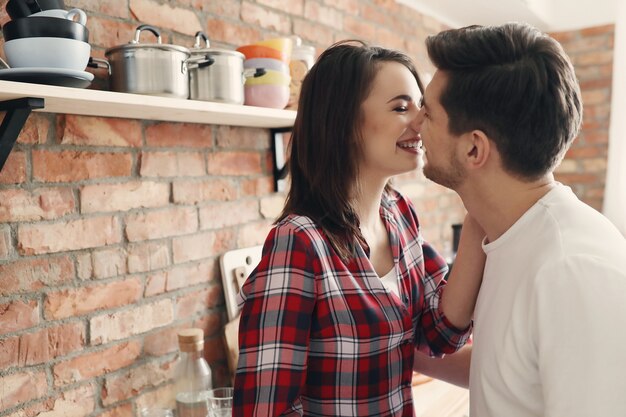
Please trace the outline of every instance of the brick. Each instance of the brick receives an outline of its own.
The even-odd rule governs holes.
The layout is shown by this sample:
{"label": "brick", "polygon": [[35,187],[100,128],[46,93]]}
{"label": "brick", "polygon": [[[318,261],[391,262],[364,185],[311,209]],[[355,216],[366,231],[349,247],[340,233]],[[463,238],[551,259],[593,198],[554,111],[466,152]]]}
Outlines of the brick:
{"label": "brick", "polygon": [[602,156],[606,158],[606,148],[592,147],[587,146],[585,147],[573,147],[568,150],[565,156],[566,159],[575,159],[590,158],[595,157]]}
{"label": "brick", "polygon": [[95,415],[98,417],[136,417],[133,411],[133,407],[131,403],[127,403],[108,409],[100,414]]}
{"label": "brick", "polygon": [[163,29],[169,29],[173,31],[184,33],[189,35],[193,35],[202,29],[197,17],[193,11],[164,4],[150,0],[130,0],[129,4],[131,12],[138,21],[143,22],[150,22],[150,24]]}
{"label": "brick", "polygon": [[95,395],[95,387],[92,383],[87,385],[84,385],[72,390],[63,392],[60,396],[55,399],[54,404],[50,407],[50,411],[38,416],[55,417],[82,416],[92,415],[91,414],[95,409],[96,402]]}
{"label": "brick", "polygon": [[594,36],[606,34],[613,34],[615,30],[614,24],[605,25],[587,28],[580,30],[580,34],[584,37],[589,36]]}
{"label": "brick", "polygon": [[259,206],[258,201],[254,200],[239,200],[239,201],[215,204],[202,207],[199,209],[200,227],[201,230],[214,229],[219,229],[230,226],[246,223],[250,221],[260,219]]}
{"label": "brick", "polygon": [[45,328],[34,333],[27,333],[15,338],[19,340],[16,349],[16,365],[22,367],[45,363],[60,356],[64,356],[68,354],[79,350],[83,348],[85,341],[85,329],[83,323],[67,323],[55,327]]}
{"label": "brick", "polygon": [[76,116],[72,115],[64,115],[59,118],[59,124],[57,136],[60,144],[67,145],[93,146],[130,147],[141,147],[142,131],[141,122],[136,120],[113,118]]}
{"label": "brick", "polygon": [[576,173],[578,170],[578,161],[569,159],[565,159],[556,167],[555,172],[562,173]]}
{"label": "brick", "polygon": [[[589,90],[607,88],[612,88],[612,79],[609,77],[605,77],[607,78],[593,79],[581,82],[580,85],[581,90]],[[585,107],[585,111],[587,110]]]}
{"label": "brick", "polygon": [[53,366],[52,371],[54,378],[54,386],[60,386],[92,378],[124,368],[134,363],[140,355],[141,350],[141,346],[139,342],[133,341],[115,345],[103,350],[93,351],[66,361],[61,362]]}
{"label": "brick", "polygon": [[264,176],[257,178],[243,180],[241,185],[242,191],[242,197],[251,197],[249,196],[259,197],[274,193],[274,180],[272,176]]}
{"label": "brick", "polygon": [[174,377],[174,363],[170,362],[160,364],[155,362],[148,363],[132,369],[127,372],[120,375],[114,375],[105,377],[101,394],[102,402],[105,406],[134,397],[148,389],[154,388]]}
{"label": "brick", "polygon": [[96,12],[99,14],[118,17],[126,19],[131,18],[129,11],[128,4],[128,0],[109,0],[101,2],[95,2],[91,0],[65,0],[66,8],[80,8],[85,11]]}
{"label": "brick", "polygon": [[376,31],[376,44],[384,46],[390,48],[400,50],[407,50],[406,45],[403,39],[397,36],[397,32],[384,28],[378,28]]}
{"label": "brick", "polygon": [[168,245],[164,243],[142,243],[129,245],[128,252],[128,272],[131,273],[145,272],[160,269],[166,267],[171,264],[171,262]]}
{"label": "brick", "polygon": [[181,123],[157,123],[146,128],[146,143],[148,146],[167,147],[200,148],[212,148],[212,125]]}
{"label": "brick", "polygon": [[127,153],[98,153],[78,151],[64,151],[58,152],[33,150],[33,179],[37,181],[50,182],[71,182],[92,179],[114,177],[123,177],[131,175],[132,161],[131,155]]}
{"label": "brick", "polygon": [[584,67],[575,67],[575,72],[578,79],[582,82],[597,79],[604,79],[612,77],[613,69],[612,64],[607,64],[603,65],[595,65]]}
{"label": "brick", "polygon": [[45,371],[40,372],[33,371],[29,372],[23,372],[2,376],[0,378],[0,391],[3,395],[0,395],[0,410],[5,410],[45,395],[47,390],[47,383]]}
{"label": "brick", "polygon": [[571,57],[572,62],[574,66],[582,66],[607,64],[612,63],[613,59],[613,50],[606,50],[602,51],[585,52],[573,55]]}
{"label": "brick", "polygon": [[126,219],[126,235],[129,241],[134,242],[180,235],[195,232],[198,227],[197,213],[195,208],[181,207],[128,215]]}
{"label": "brick", "polygon": [[208,260],[197,264],[191,265],[184,265],[176,266],[165,272],[165,291],[173,291],[177,289],[188,287],[200,284],[212,282],[215,278],[215,274],[217,268],[215,260]]}
{"label": "brick", "polygon": [[359,15],[365,20],[377,23],[377,24],[394,27],[391,17],[382,9],[375,7],[370,4],[364,3],[359,3]]}
{"label": "brick", "polygon": [[0,222],[20,222],[47,219],[55,219],[74,212],[75,208],[75,204],[73,192],[70,188],[57,188],[53,189],[39,189],[32,191],[17,189],[0,191]]}
{"label": "brick", "polygon": [[177,334],[180,329],[184,328],[193,327],[189,324],[183,323],[174,327],[169,327],[161,329],[144,337],[144,354],[151,356],[161,356],[175,352],[179,349]]}
{"label": "brick", "polygon": [[604,130],[596,130],[598,131],[586,132],[583,133],[584,142],[587,144],[608,144],[609,140],[609,136],[608,131]]}
{"label": "brick", "polygon": [[31,113],[24,126],[17,140],[17,143],[24,144],[46,144],[51,125],[50,116],[37,113]]}
{"label": "brick", "polygon": [[257,0],[256,3],[289,13],[295,15],[303,15],[304,7],[304,0],[290,0],[288,3],[283,0]]}
{"label": "brick", "polygon": [[39,324],[39,303],[35,300],[28,300],[26,301],[16,300],[0,304],[0,335],[33,327]]}
{"label": "brick", "polygon": [[607,162],[606,158],[592,158],[590,159],[585,159],[581,160],[584,173],[585,172],[603,174],[607,172]]}
{"label": "brick", "polygon": [[219,16],[223,16],[238,19],[240,14],[241,5],[239,1],[224,1],[216,2],[214,1],[208,2],[204,0],[179,0],[180,5],[186,5],[196,10],[213,14]]}
{"label": "brick", "polygon": [[110,249],[106,249],[94,251],[91,257],[92,258],[93,278],[100,279],[123,275],[127,273],[126,263],[127,259],[126,251],[121,248],[114,248]]}
{"label": "brick", "polygon": [[[108,17],[90,16],[87,22],[87,27],[90,32],[90,43],[92,47],[109,48],[112,46],[125,44],[134,38],[136,24]],[[106,70],[97,70],[98,77],[106,77]],[[94,2],[90,0],[84,0],[94,4],[105,4],[109,2]]]}
{"label": "brick", "polygon": [[174,317],[173,302],[169,299],[164,299],[154,303],[142,305],[131,309],[93,317],[89,320],[90,326],[91,344],[96,345],[126,338],[135,335],[147,332],[156,328],[168,325],[173,321]]}
{"label": "brick", "polygon": [[371,40],[375,39],[376,33],[376,27],[372,24],[361,20],[353,16],[345,16],[344,21],[344,30],[350,33],[366,40]]}
{"label": "brick", "polygon": [[121,242],[121,231],[116,219],[112,217],[97,217],[50,224],[36,224],[20,225],[18,229],[18,249],[21,255],[29,255],[76,250],[115,244]]}
{"label": "brick", "polygon": [[147,298],[156,295],[164,293],[166,291],[167,273],[166,271],[160,271],[147,276],[146,281],[144,292],[144,297]]}
{"label": "brick", "polygon": [[[0,225],[0,260],[7,260],[11,255],[14,251],[11,236],[11,228],[5,225]],[[1,281],[4,278],[0,278]]]}
{"label": "brick", "polygon": [[233,45],[239,46],[255,42],[262,38],[261,32],[257,29],[242,24],[238,22],[228,21],[220,17],[209,17],[206,22],[206,27],[210,29],[210,37],[212,41],[222,42]]}
{"label": "brick", "polygon": [[78,279],[84,281],[93,278],[93,265],[91,253],[80,253],[76,255],[76,275]]}
{"label": "brick", "polygon": [[214,175],[225,175],[242,176],[262,173],[261,156],[259,153],[253,152],[245,152],[222,152],[209,154],[208,159],[208,173]]}
{"label": "brick", "polygon": [[561,182],[566,185],[570,185],[579,184],[583,185],[586,184],[592,184],[598,182],[599,178],[596,174],[586,173],[571,173],[563,174],[555,173],[555,177],[557,181]]}
{"label": "brick", "polygon": [[359,15],[359,0],[324,0],[323,3],[339,9],[344,11],[348,14],[353,15]]}
{"label": "brick", "polygon": [[217,146],[222,149],[246,149],[263,150],[268,149],[268,141],[269,135],[267,129],[231,126],[219,126],[217,132]]}
{"label": "brick", "polygon": [[18,366],[18,357],[20,336],[15,336],[0,340],[0,370],[4,371],[9,368]]}
{"label": "brick", "polygon": [[281,33],[289,33],[291,30],[291,23],[289,17],[281,13],[271,11],[261,6],[244,1],[241,6],[241,20],[244,22],[259,26],[263,28]]}
{"label": "brick", "polygon": [[173,202],[180,204],[196,204],[200,202],[211,201],[228,201],[236,199],[238,195],[237,185],[232,181],[220,178],[212,178],[212,179],[201,181],[175,181],[173,184]]}
{"label": "brick", "polygon": [[206,167],[203,155],[199,153],[153,152],[144,152],[141,154],[140,175],[143,177],[168,177],[191,176],[201,176],[206,174]]}
{"label": "brick", "polygon": [[26,156],[24,152],[13,150],[9,155],[0,173],[0,184],[15,184],[24,183],[26,180]]}
{"label": "brick", "polygon": [[60,290],[55,292],[48,293],[45,300],[44,307],[44,314],[47,319],[59,319],[76,316],[80,316],[94,311],[110,309],[130,304],[135,302],[142,297],[142,285],[140,279],[136,278],[123,281],[114,281],[110,283],[85,287]]}
{"label": "brick", "polygon": [[270,197],[262,198],[260,206],[260,211],[263,218],[273,220],[277,218],[283,210],[285,202],[285,196],[281,194],[277,194]]}
{"label": "brick", "polygon": [[264,222],[256,222],[247,224],[239,228],[237,236],[236,247],[248,247],[263,244],[271,228],[271,222],[266,221]]}
{"label": "brick", "polygon": [[206,232],[173,239],[172,247],[173,253],[174,263],[180,263],[208,258],[214,256],[223,252],[224,247],[231,247],[230,243],[232,239],[232,231],[228,230],[217,230],[219,231]]}
{"label": "brick", "polygon": [[26,293],[40,290],[47,287],[54,287],[72,281],[75,275],[74,265],[71,259],[66,256],[61,257],[51,257],[43,259],[26,259],[0,265],[0,296],[5,296],[16,294]]}
{"label": "brick", "polygon": [[564,31],[562,32],[552,32],[548,34],[551,37],[556,40],[560,43],[563,44],[564,49],[568,49],[566,47],[568,43],[576,39],[579,39],[580,35],[579,31]]}
{"label": "brick", "polygon": [[120,184],[106,184],[86,185],[80,190],[81,208],[82,213],[126,211],[141,208],[150,208],[168,205],[169,201],[170,188],[169,184],[146,181],[142,182],[136,181]]}
{"label": "brick", "polygon": [[585,37],[568,42],[565,48],[568,55],[573,55],[581,52],[594,51],[605,50],[612,49],[611,43],[613,38],[606,36],[599,36],[597,37]]}
{"label": "brick", "polygon": [[224,300],[222,287],[218,285],[210,287],[212,288],[199,291],[194,291],[177,298],[176,300],[177,319],[181,319],[191,317],[203,312],[218,305],[223,304]]}
{"label": "brick", "polygon": [[600,104],[610,103],[610,96],[611,92],[610,89],[599,89],[597,90],[592,90],[582,91],[582,100],[585,106],[588,105]]}
{"label": "brick", "polygon": [[[320,45],[327,47],[333,43],[333,32],[326,27],[322,25],[310,22],[306,20],[293,18],[293,33],[301,37],[303,41],[303,43],[313,45]],[[346,24],[344,20],[344,30]]]}
{"label": "brick", "polygon": [[319,3],[308,0],[305,4],[304,16],[306,16],[307,20],[316,22],[330,27],[334,30],[343,30],[343,17],[342,13],[333,8],[324,6]]}

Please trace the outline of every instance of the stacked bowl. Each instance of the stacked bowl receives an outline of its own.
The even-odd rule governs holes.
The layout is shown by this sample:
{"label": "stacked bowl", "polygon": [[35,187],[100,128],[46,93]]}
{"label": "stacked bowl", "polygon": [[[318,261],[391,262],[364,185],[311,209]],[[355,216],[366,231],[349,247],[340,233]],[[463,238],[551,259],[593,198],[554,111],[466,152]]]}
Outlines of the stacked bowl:
{"label": "stacked bowl", "polygon": [[13,68],[37,68],[56,69],[72,71],[84,71],[87,66],[92,48],[88,42],[89,32],[85,25],[87,19],[84,11],[79,9],[65,10],[63,0],[9,0],[6,5],[6,10],[12,20],[6,23],[2,28],[5,41],[4,48],[5,55],[9,64]]}
{"label": "stacked bowl", "polygon": [[293,42],[291,38],[274,38],[239,47],[237,50],[245,55],[244,68],[261,68],[265,70],[265,75],[247,78],[244,88],[245,104],[255,106],[283,109],[288,104],[290,90],[289,89],[290,81],[289,64],[292,52]]}

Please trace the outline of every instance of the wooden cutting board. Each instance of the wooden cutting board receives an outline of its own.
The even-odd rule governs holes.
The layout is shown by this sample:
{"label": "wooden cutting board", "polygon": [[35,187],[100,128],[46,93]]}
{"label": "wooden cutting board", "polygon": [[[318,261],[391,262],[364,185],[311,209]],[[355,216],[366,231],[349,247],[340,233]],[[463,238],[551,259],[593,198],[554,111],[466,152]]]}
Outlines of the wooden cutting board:
{"label": "wooden cutting board", "polygon": [[257,246],[244,248],[226,252],[220,259],[220,266],[225,299],[229,322],[239,315],[237,304],[237,295],[246,278],[258,264],[261,258],[262,246]]}
{"label": "wooden cutting board", "polygon": [[233,375],[237,367],[238,352],[238,344],[239,310],[237,304],[237,295],[241,287],[251,272],[257,265],[261,258],[262,246],[255,246],[226,252],[220,259],[220,266],[228,317],[229,321],[224,328],[224,339],[227,350],[228,367]]}

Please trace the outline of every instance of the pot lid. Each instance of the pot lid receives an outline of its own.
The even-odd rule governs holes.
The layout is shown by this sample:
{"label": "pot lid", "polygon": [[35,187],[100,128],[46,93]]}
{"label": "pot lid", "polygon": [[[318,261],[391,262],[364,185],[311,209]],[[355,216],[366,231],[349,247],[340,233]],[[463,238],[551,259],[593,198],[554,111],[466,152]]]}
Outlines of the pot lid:
{"label": "pot lid", "polygon": [[[190,50],[187,48],[182,46],[170,44],[163,44],[160,32],[158,28],[148,25],[141,25],[136,28],[134,39],[127,44],[119,45],[110,48],[105,51],[105,55],[109,55],[114,52],[119,51],[125,51],[141,49],[157,49],[167,51],[172,51],[181,52],[190,55]],[[149,31],[155,35],[157,39],[157,43],[140,43],[139,40],[141,32],[145,30]]]}
{"label": "pot lid", "polygon": [[[202,31],[198,31],[195,36],[195,42],[193,46],[190,50],[193,55],[219,55],[232,56],[240,58],[243,60],[245,59],[245,55],[237,51],[233,50],[222,49],[216,48],[211,48],[209,39]],[[204,41],[204,45],[202,45],[202,40]]]}

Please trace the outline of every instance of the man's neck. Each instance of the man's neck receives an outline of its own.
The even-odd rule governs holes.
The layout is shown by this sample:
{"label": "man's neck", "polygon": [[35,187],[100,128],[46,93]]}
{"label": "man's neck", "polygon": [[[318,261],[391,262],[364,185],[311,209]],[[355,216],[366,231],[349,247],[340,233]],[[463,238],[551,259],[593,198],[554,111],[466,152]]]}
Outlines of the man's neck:
{"label": "man's neck", "polygon": [[533,182],[524,182],[509,176],[500,175],[486,176],[480,181],[469,184],[469,180],[458,192],[468,212],[479,222],[486,234],[489,242],[495,241],[503,234],[556,185],[552,173]]}

